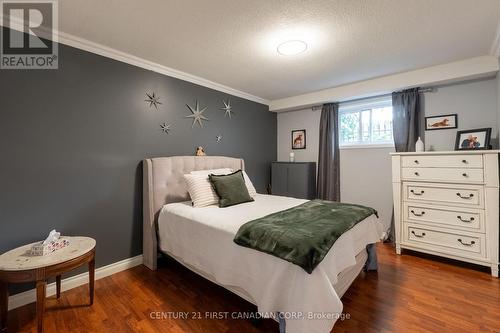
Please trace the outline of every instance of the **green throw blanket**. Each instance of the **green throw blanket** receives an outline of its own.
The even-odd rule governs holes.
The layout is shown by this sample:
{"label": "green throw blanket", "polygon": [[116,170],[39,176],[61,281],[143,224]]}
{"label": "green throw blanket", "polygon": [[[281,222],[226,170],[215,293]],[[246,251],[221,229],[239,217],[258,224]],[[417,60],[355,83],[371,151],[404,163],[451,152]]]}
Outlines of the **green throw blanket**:
{"label": "green throw blanket", "polygon": [[318,264],[322,261],[338,238],[368,216],[374,214],[378,217],[376,210],[365,206],[318,200],[312,200],[298,206],[251,221],[241,226],[233,240],[237,244],[276,256],[299,266],[310,274]]}

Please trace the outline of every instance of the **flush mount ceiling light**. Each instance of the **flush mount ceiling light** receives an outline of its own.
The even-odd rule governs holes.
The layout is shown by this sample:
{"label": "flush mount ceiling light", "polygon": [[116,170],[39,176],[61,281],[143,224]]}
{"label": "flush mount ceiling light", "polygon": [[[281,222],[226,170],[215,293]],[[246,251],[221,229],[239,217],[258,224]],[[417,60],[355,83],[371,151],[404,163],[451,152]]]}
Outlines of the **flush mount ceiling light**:
{"label": "flush mount ceiling light", "polygon": [[306,42],[299,40],[290,40],[280,44],[277,48],[277,52],[281,55],[289,56],[292,55],[297,55],[306,51],[308,46]]}

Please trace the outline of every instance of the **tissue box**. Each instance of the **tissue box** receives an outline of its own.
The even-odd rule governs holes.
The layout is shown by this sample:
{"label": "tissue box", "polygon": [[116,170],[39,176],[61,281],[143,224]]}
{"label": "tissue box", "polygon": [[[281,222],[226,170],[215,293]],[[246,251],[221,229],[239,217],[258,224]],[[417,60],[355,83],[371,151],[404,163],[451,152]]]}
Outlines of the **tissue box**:
{"label": "tissue box", "polygon": [[57,250],[65,247],[69,245],[69,240],[60,238],[62,239],[57,240],[49,242],[49,243],[44,245],[42,241],[33,245],[31,249],[31,254],[35,256],[42,256],[47,255]]}

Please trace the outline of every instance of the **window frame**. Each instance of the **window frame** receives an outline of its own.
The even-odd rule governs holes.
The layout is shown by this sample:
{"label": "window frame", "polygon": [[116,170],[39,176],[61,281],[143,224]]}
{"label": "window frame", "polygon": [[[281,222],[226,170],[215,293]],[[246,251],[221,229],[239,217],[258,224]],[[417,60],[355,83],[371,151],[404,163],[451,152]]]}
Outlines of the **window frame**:
{"label": "window frame", "polygon": [[[339,108],[338,127],[341,132],[341,118],[342,114],[351,113],[359,113],[360,117],[359,118],[360,123],[359,126],[359,138],[362,138],[363,129],[362,128],[362,112],[366,110],[370,110],[370,118],[369,129],[371,134],[373,124],[372,121],[373,114],[371,110],[377,108],[381,108],[391,106],[392,108],[392,99],[390,95],[386,95],[373,98],[369,98],[361,100],[340,103]],[[342,149],[374,148],[394,148],[394,141],[389,141],[365,142],[361,141],[345,143],[342,143],[340,139],[341,134],[339,131],[339,148]]]}

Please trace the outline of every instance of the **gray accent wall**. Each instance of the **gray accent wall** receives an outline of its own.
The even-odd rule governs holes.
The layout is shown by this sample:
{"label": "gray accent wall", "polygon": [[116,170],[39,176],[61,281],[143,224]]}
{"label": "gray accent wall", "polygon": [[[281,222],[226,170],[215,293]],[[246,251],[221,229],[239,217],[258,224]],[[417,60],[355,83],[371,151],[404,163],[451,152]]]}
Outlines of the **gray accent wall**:
{"label": "gray accent wall", "polygon": [[[59,70],[0,70],[0,252],[31,242],[43,239],[53,227],[65,235],[85,235],[97,239],[97,267],[142,254],[142,177],[141,160],[151,157],[195,154],[195,146],[203,146],[208,155],[221,155],[244,158],[247,171],[259,192],[264,192],[270,180],[270,163],[276,159],[276,114],[269,112],[267,106],[146,70],[70,47],[59,45]],[[192,119],[184,117],[190,114],[186,104],[194,105],[196,99],[209,109],[204,113],[210,120],[204,123],[204,128],[191,127]],[[163,104],[156,110],[147,106],[145,93],[155,91]],[[224,115],[222,100],[230,97],[234,112],[232,120]],[[171,134],[164,134],[159,127],[162,122],[172,123]],[[216,143],[216,137],[219,133],[224,137],[220,143]]]}

